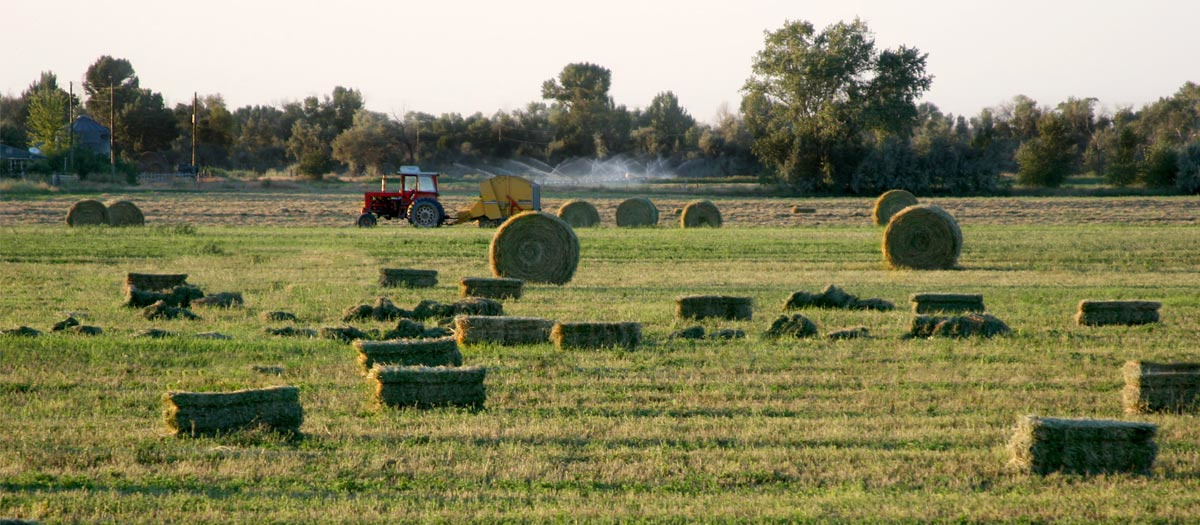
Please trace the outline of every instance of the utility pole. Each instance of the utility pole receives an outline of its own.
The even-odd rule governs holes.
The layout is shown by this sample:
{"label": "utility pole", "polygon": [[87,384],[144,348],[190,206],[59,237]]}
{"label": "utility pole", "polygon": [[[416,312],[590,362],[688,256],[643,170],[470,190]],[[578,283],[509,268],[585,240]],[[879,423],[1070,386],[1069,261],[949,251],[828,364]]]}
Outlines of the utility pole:
{"label": "utility pole", "polygon": [[193,106],[191,134],[191,170],[197,181],[199,180],[196,156],[197,136],[196,138],[197,124],[197,92],[194,92],[193,101]]}
{"label": "utility pole", "polygon": [[74,137],[73,126],[74,116],[73,111],[74,109],[73,80],[69,84],[68,115],[67,129],[69,142],[69,155],[68,153],[69,166],[73,167],[74,163],[74,156],[73,137]]}
{"label": "utility pole", "polygon": [[110,77],[110,118],[109,122],[110,126],[110,183],[115,181],[115,133],[116,129],[115,122],[115,104],[114,89],[112,80]]}

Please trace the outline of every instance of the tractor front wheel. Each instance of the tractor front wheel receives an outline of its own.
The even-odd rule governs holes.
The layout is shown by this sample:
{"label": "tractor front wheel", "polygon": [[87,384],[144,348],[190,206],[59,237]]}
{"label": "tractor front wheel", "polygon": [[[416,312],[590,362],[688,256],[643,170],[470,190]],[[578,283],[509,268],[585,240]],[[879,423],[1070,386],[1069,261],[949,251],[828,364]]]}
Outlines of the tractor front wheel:
{"label": "tractor front wheel", "polygon": [[376,226],[377,222],[376,216],[372,213],[362,213],[357,220],[357,227],[368,228]]}
{"label": "tractor front wheel", "polygon": [[415,227],[428,228],[437,227],[441,225],[444,220],[444,210],[438,201],[430,198],[421,198],[413,202],[408,209],[408,218],[410,223]]}

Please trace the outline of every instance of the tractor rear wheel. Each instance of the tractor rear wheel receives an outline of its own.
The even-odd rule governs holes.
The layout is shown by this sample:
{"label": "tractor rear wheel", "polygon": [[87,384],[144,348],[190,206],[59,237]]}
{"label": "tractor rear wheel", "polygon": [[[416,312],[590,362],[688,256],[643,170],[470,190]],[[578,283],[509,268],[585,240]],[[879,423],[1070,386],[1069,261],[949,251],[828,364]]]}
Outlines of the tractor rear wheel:
{"label": "tractor rear wheel", "polygon": [[410,223],[415,227],[428,228],[440,226],[444,220],[444,212],[443,208],[439,202],[430,198],[421,198],[413,202],[408,209],[408,218]]}
{"label": "tractor rear wheel", "polygon": [[376,216],[372,213],[362,213],[357,220],[357,226],[360,227],[367,228],[376,226],[377,222]]}

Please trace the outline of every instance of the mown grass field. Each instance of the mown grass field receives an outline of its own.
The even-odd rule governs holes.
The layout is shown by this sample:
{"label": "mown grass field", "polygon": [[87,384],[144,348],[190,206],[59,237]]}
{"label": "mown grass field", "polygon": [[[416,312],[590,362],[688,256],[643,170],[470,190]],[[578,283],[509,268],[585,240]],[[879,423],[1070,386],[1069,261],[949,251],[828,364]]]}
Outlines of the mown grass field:
{"label": "mown grass field", "polygon": [[[888,271],[880,261],[880,229],[858,224],[725,227],[719,230],[579,229],[583,255],[576,278],[567,286],[528,285],[525,298],[505,304],[506,312],[568,321],[633,320],[644,322],[647,343],[635,351],[558,351],[551,345],[465,347],[465,362],[490,368],[486,410],[378,410],[349,345],[327,340],[274,338],[263,333],[260,311],[282,309],[298,314],[304,327],[338,326],[341,309],[385,294],[405,308],[424,298],[451,302],[460,276],[488,276],[486,254],[491,231],[467,227],[425,231],[389,225],[366,231],[345,227],[173,226],[165,219],[140,230],[6,223],[0,227],[0,329],[25,324],[44,330],[70,312],[106,331],[101,337],[49,334],[34,339],[0,338],[0,515],[50,523],[508,521],[1194,521],[1200,518],[1200,423],[1195,416],[1124,416],[1119,405],[1120,366],[1126,359],[1197,360],[1200,327],[1200,229],[1194,224],[1072,220],[1067,210],[1057,225],[962,223],[965,241],[960,270],[939,272]],[[1018,415],[1136,419],[1160,424],[1155,476],[1028,476],[1008,470],[1005,446]],[[306,419],[298,442],[258,433],[195,439],[170,438],[163,427],[160,399],[165,390],[219,390],[275,385],[299,385]],[[247,298],[243,310],[196,309],[203,321],[147,321],[121,306],[121,281],[127,271],[184,272],[208,292],[239,291]],[[908,294],[923,291],[982,292],[990,311],[1013,327],[1015,335],[991,340],[905,340]],[[872,339],[836,342],[820,338],[775,343],[759,337],[793,290],[817,291],[832,282],[860,296],[896,301],[896,312],[803,311],[825,332],[860,325],[870,328]],[[748,294],[757,303],[753,321],[704,323],[747,330],[749,339],[734,342],[668,341],[668,333],[691,324],[673,320],[673,297],[696,293]],[[1076,303],[1084,299],[1153,299],[1164,302],[1161,325],[1082,329],[1071,322]],[[384,290],[375,284],[379,267],[437,268],[442,282],[432,290]],[[155,325],[181,335],[161,340],[133,339],[133,332]],[[281,377],[257,375],[251,365],[285,365]],[[230,341],[198,340],[189,335],[213,330],[234,336]],[[1114,199],[1086,205],[1113,208]]]}

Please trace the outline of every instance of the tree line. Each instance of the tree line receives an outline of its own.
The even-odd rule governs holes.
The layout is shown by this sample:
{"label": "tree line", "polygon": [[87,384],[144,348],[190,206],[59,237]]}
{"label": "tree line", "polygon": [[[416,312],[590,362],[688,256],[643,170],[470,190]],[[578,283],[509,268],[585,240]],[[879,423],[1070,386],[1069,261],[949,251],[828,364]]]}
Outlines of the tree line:
{"label": "tree line", "polygon": [[1189,81],[1174,94],[1138,109],[1122,108],[1110,115],[1097,112],[1095,98],[1072,98],[1049,107],[1022,95],[972,116],[945,114],[933,104],[918,102],[934,80],[925,70],[927,55],[914,47],[878,48],[868,26],[858,19],[818,30],[806,21],[787,21],[779,30],[767,31],[736,111],[721,110],[712,124],[696,121],[670,90],[659,93],[642,109],[617,105],[610,95],[612,71],[595,63],[571,63],[541,85],[542,99],[510,112],[436,115],[415,111],[396,116],[368,110],[359,90],[338,86],[330,94],[286,103],[228,108],[219,93],[167,108],[161,94],[142,86],[130,61],[103,55],[85,71],[81,99],[64,91],[55,74],[46,72],[18,96],[0,96],[0,142],[17,147],[38,146],[48,159],[40,169],[57,170],[71,157],[70,169],[82,175],[107,169],[107,161],[71,145],[65,115],[86,114],[114,131],[116,154],[123,171],[166,171],[190,163],[194,109],[197,164],[209,168],[252,171],[289,170],[309,179],[336,172],[388,174],[402,164],[438,165],[471,159],[531,158],[552,164],[574,157],[603,158],[623,154],[649,158],[708,159],[735,166],[797,192],[870,194],[897,187],[923,193],[992,193],[1003,189],[1009,172],[1024,186],[1056,187],[1072,174],[1095,173],[1114,186],[1172,187],[1185,192],[1200,192],[1200,87]]}

